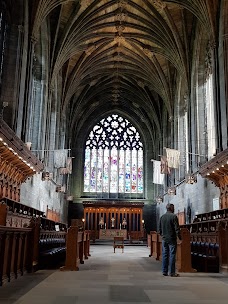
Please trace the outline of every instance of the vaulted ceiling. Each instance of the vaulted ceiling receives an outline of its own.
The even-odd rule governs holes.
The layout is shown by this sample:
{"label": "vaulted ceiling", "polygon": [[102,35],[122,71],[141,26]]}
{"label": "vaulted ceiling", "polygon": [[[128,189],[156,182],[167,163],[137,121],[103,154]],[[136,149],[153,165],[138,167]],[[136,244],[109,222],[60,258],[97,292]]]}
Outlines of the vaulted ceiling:
{"label": "vaulted ceiling", "polygon": [[153,133],[161,130],[162,112],[167,111],[167,116],[172,116],[176,91],[177,82],[181,81],[183,87],[189,90],[193,49],[193,42],[197,29],[204,30],[207,40],[215,41],[216,21],[216,14],[220,0],[173,0],[169,1],[155,0],[46,0],[41,1],[31,1],[33,13],[33,37],[39,39],[40,32],[43,22],[47,19],[51,31],[50,56],[50,83],[54,84],[57,75],[61,74],[63,80],[62,99],[62,109],[68,108],[70,115],[69,119],[72,128],[82,127],[86,120],[111,110],[117,109],[128,113],[147,125]]}

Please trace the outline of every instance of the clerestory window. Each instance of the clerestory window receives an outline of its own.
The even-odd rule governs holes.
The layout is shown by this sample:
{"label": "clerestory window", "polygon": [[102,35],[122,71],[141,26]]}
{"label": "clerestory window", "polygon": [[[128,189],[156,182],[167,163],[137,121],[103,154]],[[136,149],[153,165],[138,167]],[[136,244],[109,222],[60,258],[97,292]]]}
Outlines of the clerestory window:
{"label": "clerestory window", "polygon": [[95,192],[118,193],[143,193],[143,145],[141,141],[139,132],[136,129],[128,120],[116,114],[112,114],[102,120],[93,127],[86,141],[84,171],[84,192]]}

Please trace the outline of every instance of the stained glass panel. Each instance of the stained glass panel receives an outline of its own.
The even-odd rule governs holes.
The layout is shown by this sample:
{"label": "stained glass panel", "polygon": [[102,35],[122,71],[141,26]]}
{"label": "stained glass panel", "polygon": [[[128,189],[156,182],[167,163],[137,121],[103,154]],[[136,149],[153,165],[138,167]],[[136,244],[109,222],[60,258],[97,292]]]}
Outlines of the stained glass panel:
{"label": "stained glass panel", "polygon": [[132,166],[131,183],[131,191],[132,193],[136,193],[137,191],[137,152],[136,150],[132,150]]}
{"label": "stained glass panel", "polygon": [[140,150],[138,152],[138,193],[143,193],[143,152],[144,151]]}
{"label": "stained glass panel", "polygon": [[91,151],[91,169],[90,176],[91,180],[90,187],[90,192],[96,192],[96,175],[97,159],[97,150],[93,149]]}
{"label": "stained glass panel", "polygon": [[103,192],[109,192],[109,151],[110,150],[106,149],[104,151],[104,159],[103,180]]}
{"label": "stained glass panel", "polygon": [[110,167],[110,193],[116,193],[118,192],[117,188],[118,174],[118,168],[117,153],[117,149],[113,149],[111,150]]}
{"label": "stained glass panel", "polygon": [[130,194],[131,186],[131,152],[130,150],[126,150],[125,153],[126,153],[125,158],[126,156],[125,171],[125,192],[129,192]]}
{"label": "stained glass panel", "polygon": [[120,150],[119,153],[119,193],[123,193],[124,192],[125,178],[125,152],[124,150]]}
{"label": "stained glass panel", "polygon": [[97,151],[97,192],[102,192],[102,188],[103,174],[103,151],[100,147]]}
{"label": "stained glass panel", "polygon": [[104,118],[92,128],[86,141],[84,172],[84,192],[129,193],[143,193],[143,145],[140,139],[140,134],[132,124],[126,119],[116,114],[112,114],[105,118]]}
{"label": "stained glass panel", "polygon": [[85,155],[84,172],[84,191],[88,192],[90,189],[90,160],[90,149],[85,149]]}

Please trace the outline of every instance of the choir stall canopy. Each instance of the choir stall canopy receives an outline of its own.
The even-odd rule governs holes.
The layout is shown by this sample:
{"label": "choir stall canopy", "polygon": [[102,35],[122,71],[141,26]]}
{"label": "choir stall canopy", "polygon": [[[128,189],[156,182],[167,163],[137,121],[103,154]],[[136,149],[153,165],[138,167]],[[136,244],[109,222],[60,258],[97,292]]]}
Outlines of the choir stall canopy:
{"label": "choir stall canopy", "polygon": [[26,179],[43,170],[43,163],[37,159],[35,155],[30,151],[28,147],[21,139],[17,137],[13,130],[0,118],[0,198],[6,198],[11,199],[18,202],[20,201],[20,184],[26,181]]}
{"label": "choir stall canopy", "polygon": [[219,153],[212,159],[202,165],[199,171],[202,177],[206,178],[212,181],[220,190],[220,209],[223,209],[228,208],[228,149],[225,150]]}

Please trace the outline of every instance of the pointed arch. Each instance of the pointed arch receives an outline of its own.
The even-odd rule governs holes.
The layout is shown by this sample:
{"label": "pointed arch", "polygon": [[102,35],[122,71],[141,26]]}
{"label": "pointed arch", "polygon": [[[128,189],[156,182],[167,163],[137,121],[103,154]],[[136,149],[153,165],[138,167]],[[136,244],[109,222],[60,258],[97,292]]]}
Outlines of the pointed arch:
{"label": "pointed arch", "polygon": [[143,193],[143,146],[139,132],[137,130],[130,121],[115,113],[102,118],[90,131],[85,144],[84,178],[84,192],[125,193]]}

